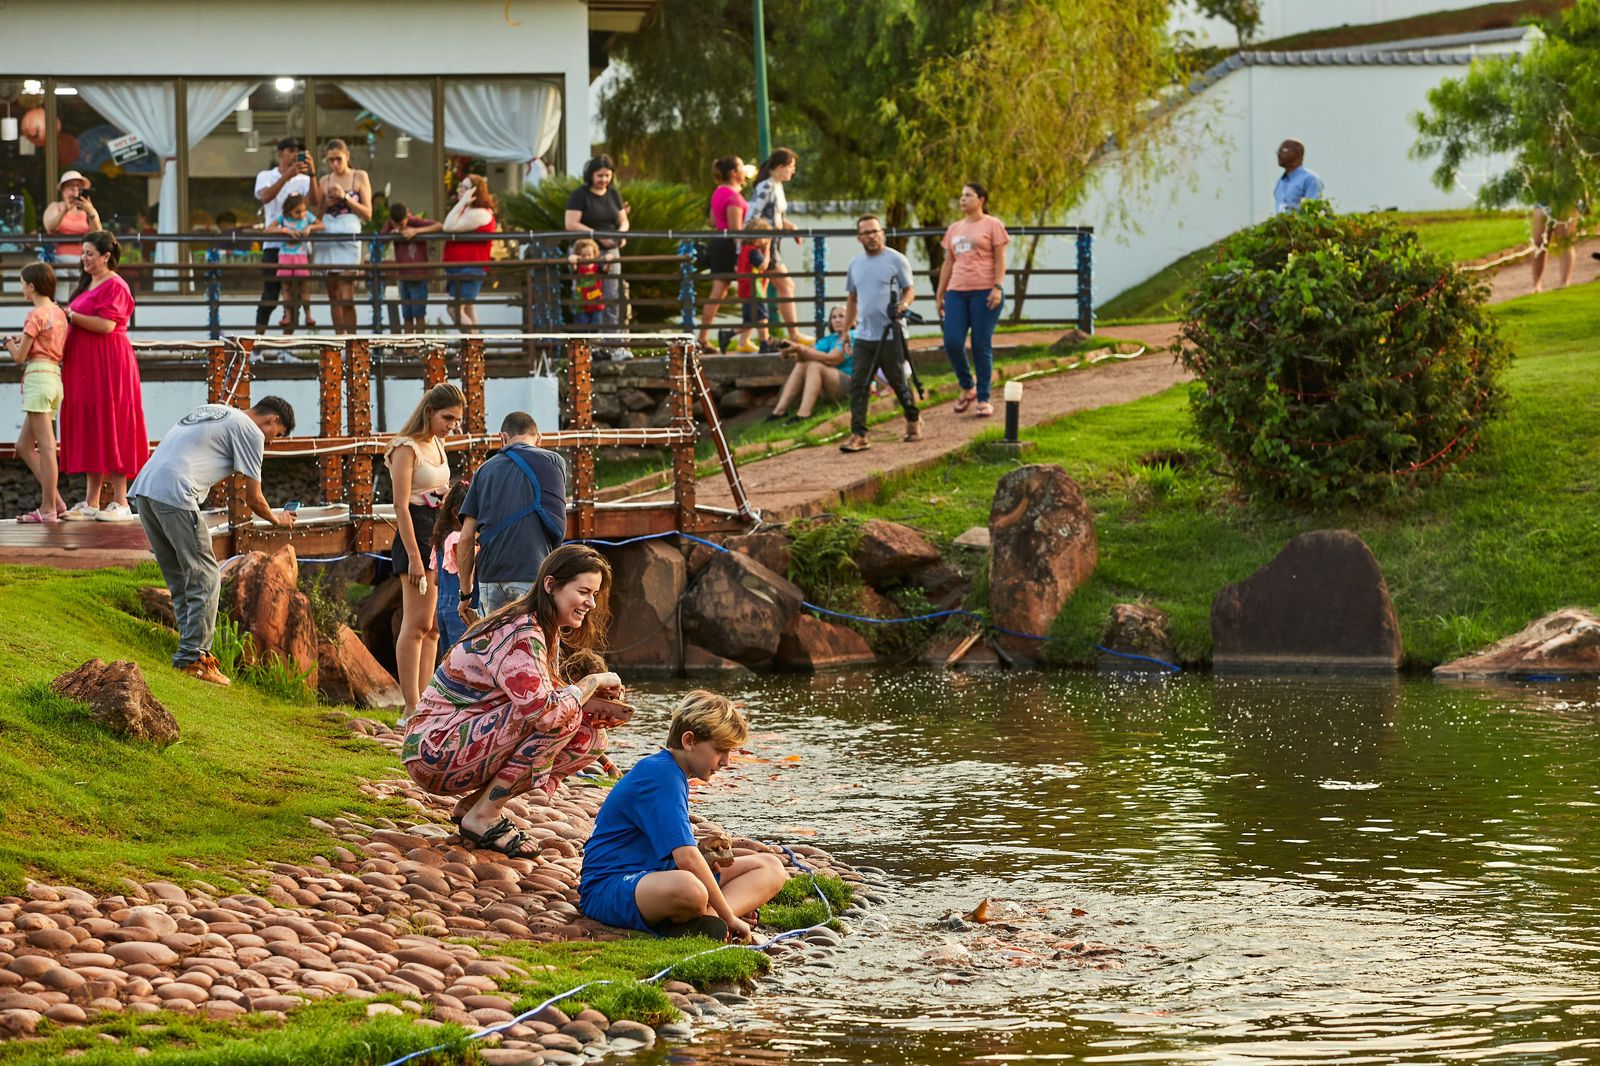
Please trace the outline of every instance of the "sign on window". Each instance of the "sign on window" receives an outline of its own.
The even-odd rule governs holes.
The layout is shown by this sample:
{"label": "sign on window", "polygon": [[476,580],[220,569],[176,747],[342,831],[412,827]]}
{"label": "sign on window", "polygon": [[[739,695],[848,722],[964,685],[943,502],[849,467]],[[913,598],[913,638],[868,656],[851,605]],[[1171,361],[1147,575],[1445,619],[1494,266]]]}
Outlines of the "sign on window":
{"label": "sign on window", "polygon": [[137,134],[127,134],[122,136],[110,139],[106,143],[112,162],[118,165],[123,165],[147,154],[147,148]]}

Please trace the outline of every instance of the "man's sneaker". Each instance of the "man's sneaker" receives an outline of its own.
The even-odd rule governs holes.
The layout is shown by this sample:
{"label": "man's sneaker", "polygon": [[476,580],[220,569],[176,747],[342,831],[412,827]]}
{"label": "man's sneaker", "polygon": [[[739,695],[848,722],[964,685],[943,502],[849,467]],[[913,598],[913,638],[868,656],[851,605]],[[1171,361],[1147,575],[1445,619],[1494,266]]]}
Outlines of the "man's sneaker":
{"label": "man's sneaker", "polygon": [[221,669],[220,664],[212,652],[202,652],[199,661],[205,664],[221,678],[221,683],[225,686],[231,685],[231,681]]}
{"label": "man's sneaker", "polygon": [[87,521],[94,521],[100,513],[99,509],[89,505],[87,501],[81,501],[61,515],[61,520],[70,522]]}
{"label": "man's sneaker", "polygon": [[183,673],[198,680],[222,687],[228,687],[231,683],[224,675],[210,665],[203,658],[178,669]]}
{"label": "man's sneaker", "polygon": [[128,505],[113,503],[102,509],[94,516],[96,520],[104,522],[130,522],[135,520],[135,516]]}

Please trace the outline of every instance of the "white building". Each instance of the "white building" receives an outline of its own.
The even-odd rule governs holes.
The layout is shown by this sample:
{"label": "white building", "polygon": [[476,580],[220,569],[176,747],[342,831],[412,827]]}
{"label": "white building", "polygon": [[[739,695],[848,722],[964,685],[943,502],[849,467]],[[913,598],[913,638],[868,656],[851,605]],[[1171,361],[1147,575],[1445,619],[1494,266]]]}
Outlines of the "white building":
{"label": "white building", "polygon": [[[1431,13],[1485,6],[1483,0],[1261,0],[1262,20],[1254,40],[1269,41],[1298,34],[1350,25],[1364,25],[1410,18]],[[1237,32],[1224,20],[1202,16],[1190,0],[1180,0],[1175,5],[1169,25],[1175,31],[1187,33],[1203,46],[1232,47],[1237,45]]]}

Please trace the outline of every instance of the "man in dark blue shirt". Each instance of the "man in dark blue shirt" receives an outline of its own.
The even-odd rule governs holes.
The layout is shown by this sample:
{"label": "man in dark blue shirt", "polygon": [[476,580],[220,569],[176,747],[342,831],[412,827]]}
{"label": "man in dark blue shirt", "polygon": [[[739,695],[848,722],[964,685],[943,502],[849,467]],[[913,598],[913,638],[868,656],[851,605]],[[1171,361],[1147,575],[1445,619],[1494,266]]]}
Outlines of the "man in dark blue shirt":
{"label": "man in dark blue shirt", "polygon": [[697,844],[688,815],[688,779],[694,777],[706,781],[729,763],[732,752],[746,741],[749,729],[731,700],[702,689],[688,693],[674,710],[666,749],[641,759],[610,791],[596,818],[594,831],[586,845],[580,883],[580,907],[585,915],[606,924],[669,936],[697,934],[743,941],[750,937],[749,916],[778,893],[788,879],[781,861],[773,854],[746,855],[714,874]]}
{"label": "man in dark blue shirt", "polygon": [[479,467],[461,507],[462,527],[456,553],[460,584],[460,614],[469,623],[475,619],[469,604],[476,586],[481,612],[486,615],[529,592],[544,558],[564,540],[566,524],[566,477],[561,457],[539,446],[538,427],[530,414],[513,411],[501,424],[502,450]]}

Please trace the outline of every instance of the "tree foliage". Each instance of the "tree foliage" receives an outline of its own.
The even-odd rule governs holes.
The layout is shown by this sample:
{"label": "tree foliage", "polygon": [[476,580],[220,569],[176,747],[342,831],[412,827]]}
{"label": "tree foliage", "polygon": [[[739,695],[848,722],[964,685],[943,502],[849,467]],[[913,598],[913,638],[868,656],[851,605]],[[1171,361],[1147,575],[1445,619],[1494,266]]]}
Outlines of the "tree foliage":
{"label": "tree foliage", "polygon": [[1286,500],[1335,503],[1367,500],[1433,480],[1472,451],[1488,421],[1500,413],[1503,395],[1498,380],[1510,356],[1483,304],[1487,289],[1420,244],[1415,233],[1376,216],[1339,216],[1323,201],[1309,201],[1297,212],[1281,214],[1226,241],[1190,297],[1180,359],[1200,379],[1190,398],[1197,434],[1217,448],[1236,480],[1250,492]]}
{"label": "tree foliage", "polygon": [[1481,206],[1496,208],[1518,203],[1546,203],[1556,218],[1564,218],[1584,204],[1593,204],[1600,184],[1600,0],[1579,0],[1556,21],[1542,25],[1543,33],[1525,54],[1484,57],[1476,62],[1465,77],[1446,81],[1428,93],[1429,110],[1414,117],[1420,137],[1411,152],[1414,159],[1439,158],[1432,180],[1446,191],[1456,187],[1469,160],[1482,156],[1509,155],[1509,169],[1484,181],[1476,195]]}
{"label": "tree foliage", "polygon": [[[799,152],[802,168],[790,195],[811,198],[882,198],[890,225],[906,223],[913,211],[924,224],[944,221],[964,180],[989,183],[1008,218],[1040,221],[1060,216],[1082,197],[1084,172],[1110,137],[1129,146],[1143,128],[1143,114],[1175,74],[1165,40],[1166,0],[791,0],[766,6],[768,77],[774,140]],[[749,0],[663,0],[642,31],[624,40],[614,55],[624,69],[599,105],[608,149],[619,162],[659,177],[708,185],[710,160],[731,151],[753,156],[755,134],[751,13]]]}
{"label": "tree foliage", "polygon": [[1228,22],[1235,30],[1241,48],[1256,34],[1262,21],[1261,0],[1195,0],[1195,5],[1202,14]]}

